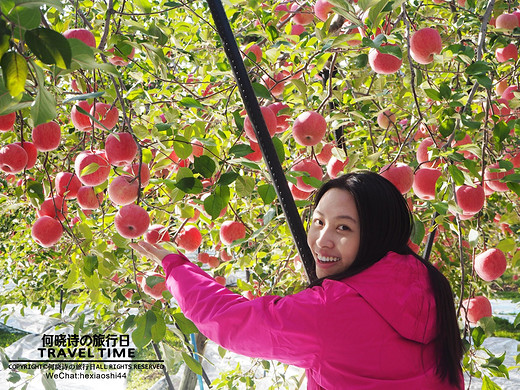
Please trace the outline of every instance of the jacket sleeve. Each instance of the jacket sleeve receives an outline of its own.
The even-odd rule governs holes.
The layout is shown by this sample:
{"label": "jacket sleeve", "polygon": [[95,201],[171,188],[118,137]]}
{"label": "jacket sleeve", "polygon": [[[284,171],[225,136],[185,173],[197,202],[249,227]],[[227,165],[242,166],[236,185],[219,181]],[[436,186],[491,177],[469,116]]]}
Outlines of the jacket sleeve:
{"label": "jacket sleeve", "polygon": [[223,347],[236,353],[255,358],[271,359],[304,368],[309,368],[320,353],[321,343],[319,335],[326,330],[320,329],[320,319],[325,299],[321,288],[308,289],[296,294],[284,297],[274,296],[263,296],[250,301],[217,283],[213,278],[181,254],[173,254],[165,257],[162,262],[165,271],[167,287],[177,301],[184,314],[195,323],[202,334]]}

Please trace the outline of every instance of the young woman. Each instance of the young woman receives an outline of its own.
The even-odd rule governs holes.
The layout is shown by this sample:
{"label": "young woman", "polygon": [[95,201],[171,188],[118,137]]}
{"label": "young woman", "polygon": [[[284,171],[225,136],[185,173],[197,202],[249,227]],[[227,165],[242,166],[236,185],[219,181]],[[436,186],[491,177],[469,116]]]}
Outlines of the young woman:
{"label": "young woman", "polygon": [[308,233],[308,243],[314,255],[318,279],[306,290],[290,296],[263,296],[250,301],[218,284],[207,274],[181,254],[172,254],[161,247],[142,242],[131,247],[161,264],[165,270],[168,287],[186,316],[192,320],[204,335],[231,351],[248,356],[274,360],[304,368],[307,374],[309,390],[377,389],[386,390],[423,390],[464,389],[460,362],[463,352],[451,288],[447,280],[436,268],[416,254],[408,246],[412,225],[412,218],[405,199],[391,183],[376,173],[357,172],[345,175],[324,184],[317,194],[312,220]]}

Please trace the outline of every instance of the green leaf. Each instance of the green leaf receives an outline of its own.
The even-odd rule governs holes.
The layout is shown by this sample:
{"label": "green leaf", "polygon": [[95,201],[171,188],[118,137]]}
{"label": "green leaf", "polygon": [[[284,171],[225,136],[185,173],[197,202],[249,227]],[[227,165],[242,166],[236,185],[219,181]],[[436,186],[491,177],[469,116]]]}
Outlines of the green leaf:
{"label": "green leaf", "polygon": [[184,177],[177,180],[174,185],[177,188],[184,192],[191,194],[198,194],[202,192],[203,188],[202,182],[198,179],[194,177]]}
{"label": "green leaf", "polygon": [[53,30],[44,28],[38,28],[26,31],[25,36],[27,44],[36,57],[46,64],[54,64],[63,69],[68,69],[71,65],[72,53],[70,45],[67,39],[61,34]]}
{"label": "green leaf", "polygon": [[161,341],[164,337],[166,334],[166,325],[163,316],[161,312],[154,312],[155,317],[156,321],[152,326],[151,328],[151,332],[152,340],[157,343]]}
{"label": "green leaf", "polygon": [[264,184],[266,185],[262,185],[258,186],[258,192],[262,199],[264,203],[264,204],[269,205],[276,199],[276,192],[274,187],[270,184]]}
{"label": "green leaf", "polygon": [[185,317],[184,314],[179,312],[180,313],[175,313],[172,315],[176,323],[183,334],[187,335],[198,332],[198,330],[194,323],[190,320]]}
{"label": "green leaf", "polygon": [[25,88],[25,84],[29,71],[26,60],[20,54],[11,51],[6,53],[2,56],[0,64],[2,69],[5,84],[11,96],[15,97],[23,93]]}
{"label": "green leaf", "polygon": [[519,312],[516,316],[515,320],[514,320],[513,324],[515,328],[520,324],[520,314]]}
{"label": "green leaf", "polygon": [[486,338],[486,336],[484,330],[480,327],[475,327],[472,331],[472,336],[475,346],[478,347],[481,345]]}
{"label": "green leaf", "polygon": [[56,10],[61,11],[63,10],[63,5],[61,0],[16,0],[16,6],[20,6],[33,7],[39,8],[43,6],[50,7],[54,7]]}
{"label": "green leaf", "polygon": [[487,76],[483,75],[473,75],[474,79],[481,85],[487,89],[491,89],[492,87],[492,83],[491,79]]}
{"label": "green leaf", "polygon": [[151,275],[147,277],[146,278],[146,285],[151,288],[155,287],[157,284],[164,283],[165,279],[164,277],[155,275]]}
{"label": "green leaf", "polygon": [[73,38],[67,40],[68,41],[71,49],[72,57],[71,69],[76,70],[81,69],[86,70],[90,70],[99,69],[117,77],[120,75],[117,69],[114,65],[107,63],[98,63],[96,60],[93,49],[80,40]]}
{"label": "green leaf", "polygon": [[189,367],[191,371],[192,371],[198,375],[202,375],[202,368],[201,364],[188,354],[186,352],[182,352],[182,357],[187,366]]}
{"label": "green leaf", "polygon": [[265,85],[259,83],[253,82],[252,85],[254,91],[256,96],[264,99],[271,100],[272,100],[272,96],[268,89]]}
{"label": "green leaf", "polygon": [[254,152],[254,151],[249,145],[243,144],[234,144],[229,150],[229,154],[234,156],[238,158],[239,157],[243,157],[249,154]]}
{"label": "green leaf", "polygon": [[459,186],[464,184],[465,181],[463,172],[454,165],[452,163],[448,168],[450,175],[454,180],[455,184]]}
{"label": "green leaf", "polygon": [[512,191],[519,196],[520,196],[520,185],[519,183],[509,182],[508,181],[507,186],[511,191]]}
{"label": "green leaf", "polygon": [[84,263],[83,270],[86,275],[90,277],[92,276],[94,272],[98,267],[98,260],[97,256],[90,255],[86,255],[84,259]]}
{"label": "green leaf", "polygon": [[42,183],[31,180],[27,181],[27,195],[28,197],[37,199],[41,202],[43,202],[45,198],[44,191],[44,189]]}
{"label": "green leaf", "polygon": [[249,176],[240,176],[235,183],[235,188],[238,195],[242,197],[249,196],[253,191],[256,184],[254,178],[253,178]]}
{"label": "green leaf", "polygon": [[442,101],[442,99],[441,94],[437,90],[429,88],[425,88],[424,91],[429,98],[435,101]]}
{"label": "green leaf", "polygon": [[279,160],[282,164],[285,160],[285,151],[283,142],[277,137],[273,137],[272,140],[276,152]]}
{"label": "green leaf", "polygon": [[[8,19],[13,22],[16,26],[22,30],[32,29],[36,28],[40,25],[41,21],[41,13],[39,8],[33,7],[25,7],[17,6],[7,15]],[[22,38],[19,35],[18,38]]]}
{"label": "green leaf", "polygon": [[355,67],[360,68],[364,68],[367,66],[368,62],[368,55],[365,53],[363,53],[353,58],[352,61]]}
{"label": "green leaf", "polygon": [[482,378],[482,385],[481,390],[501,390],[502,388],[498,385],[493,382],[488,376],[484,375]]}
{"label": "green leaf", "polygon": [[419,245],[421,244],[425,234],[425,228],[424,223],[417,218],[414,217],[414,221],[412,233],[411,238],[411,240],[414,244]]}
{"label": "green leaf", "polygon": [[204,199],[204,210],[210,215],[212,219],[216,219],[220,214],[223,209],[228,205],[225,199],[218,195],[213,193]]}
{"label": "green leaf", "polygon": [[38,89],[38,93],[35,101],[31,108],[31,116],[33,120],[35,126],[40,124],[49,122],[56,118],[57,115],[56,110],[57,105],[54,97],[43,85],[39,85]]}
{"label": "green leaf", "polygon": [[385,46],[380,46],[377,50],[382,53],[392,55],[398,58],[398,59],[402,59],[402,51],[400,47],[399,46],[389,45],[383,45]]}
{"label": "green leaf", "polygon": [[224,172],[220,177],[217,183],[221,185],[227,186],[231,184],[240,176],[238,173],[234,172]]}
{"label": "green leaf", "polygon": [[128,315],[123,324],[122,331],[124,333],[126,333],[129,328],[131,328],[134,324],[136,315],[132,314],[131,314],[129,315]]}
{"label": "green leaf", "polygon": [[465,73],[469,75],[484,75],[492,69],[490,65],[487,62],[483,61],[477,61],[465,68]]}
{"label": "green leaf", "polygon": [[151,2],[150,4],[149,0],[135,0],[135,4],[145,13],[150,13],[152,9]]}
{"label": "green leaf", "polygon": [[194,158],[194,171],[200,174],[206,178],[211,178],[215,171],[217,166],[213,159],[206,155],[202,155],[202,156]]}
{"label": "green leaf", "polygon": [[182,106],[187,108],[191,108],[204,109],[204,107],[199,101],[194,99],[194,98],[189,97],[185,97],[178,103]]}
{"label": "green leaf", "polygon": [[447,83],[443,82],[440,86],[440,93],[441,97],[445,99],[449,99],[451,96],[451,89],[448,85]]}
{"label": "green leaf", "polygon": [[89,99],[95,99],[104,95],[105,91],[100,91],[96,92],[78,95],[73,95],[66,99],[61,102],[64,104],[75,101],[81,101]]}
{"label": "green leaf", "polygon": [[148,310],[143,316],[138,317],[136,321],[137,325],[136,329],[132,333],[132,340],[137,347],[137,348],[142,349],[152,341],[152,328],[157,322],[157,318],[155,314],[152,310]]}
{"label": "green leaf", "polygon": [[448,137],[454,131],[455,127],[455,119],[453,118],[445,118],[440,122],[439,127],[440,134],[444,136],[444,137]]}

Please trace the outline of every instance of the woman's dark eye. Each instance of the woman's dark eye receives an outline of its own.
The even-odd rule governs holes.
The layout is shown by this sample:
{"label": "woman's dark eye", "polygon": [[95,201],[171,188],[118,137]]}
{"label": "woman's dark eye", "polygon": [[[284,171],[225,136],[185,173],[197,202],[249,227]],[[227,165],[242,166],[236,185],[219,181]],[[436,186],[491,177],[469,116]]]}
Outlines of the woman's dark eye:
{"label": "woman's dark eye", "polygon": [[340,227],[339,225],[339,230],[346,231],[351,229],[349,227],[345,225],[341,225]]}

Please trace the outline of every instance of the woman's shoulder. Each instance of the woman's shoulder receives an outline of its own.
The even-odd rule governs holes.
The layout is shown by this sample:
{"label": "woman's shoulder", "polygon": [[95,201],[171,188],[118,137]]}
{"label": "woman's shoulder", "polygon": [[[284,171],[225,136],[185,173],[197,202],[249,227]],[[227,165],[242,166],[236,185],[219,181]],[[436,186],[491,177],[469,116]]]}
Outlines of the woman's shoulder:
{"label": "woman's shoulder", "polygon": [[338,282],[346,285],[355,291],[404,337],[419,342],[430,342],[435,336],[435,301],[426,266],[412,255],[405,255],[389,252],[384,258],[359,274],[344,279]]}

